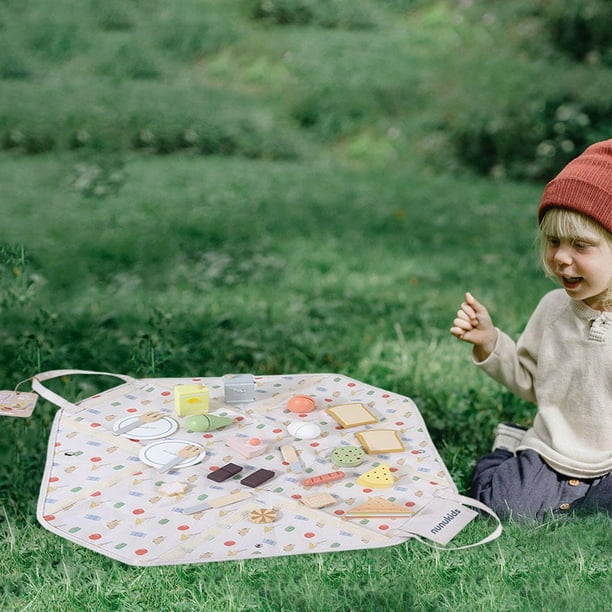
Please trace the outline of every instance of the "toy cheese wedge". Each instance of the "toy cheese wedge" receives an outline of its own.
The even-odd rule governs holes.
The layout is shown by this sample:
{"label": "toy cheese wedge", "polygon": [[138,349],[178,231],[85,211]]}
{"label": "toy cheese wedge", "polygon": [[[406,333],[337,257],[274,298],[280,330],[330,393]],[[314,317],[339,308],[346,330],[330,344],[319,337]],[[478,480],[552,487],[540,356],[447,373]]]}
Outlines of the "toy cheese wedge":
{"label": "toy cheese wedge", "polygon": [[390,471],[389,466],[385,463],[383,463],[378,466],[363,474],[357,479],[357,483],[362,486],[370,488],[387,488],[393,485],[395,481]]}

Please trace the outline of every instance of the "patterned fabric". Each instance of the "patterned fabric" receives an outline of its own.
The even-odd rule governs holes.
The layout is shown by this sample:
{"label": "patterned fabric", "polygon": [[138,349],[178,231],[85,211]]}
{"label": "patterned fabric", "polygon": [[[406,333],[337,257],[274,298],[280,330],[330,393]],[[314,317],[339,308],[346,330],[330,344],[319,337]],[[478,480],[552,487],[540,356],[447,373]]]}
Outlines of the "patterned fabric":
{"label": "patterned fabric", "polygon": [[[81,402],[74,410],[60,409],[53,423],[38,508],[38,521],[53,533],[112,558],[134,565],[156,565],[194,563],[387,546],[401,543],[412,536],[393,528],[404,519],[343,519],[345,512],[367,501],[371,495],[381,496],[416,513],[438,493],[453,496],[457,489],[430,438],[417,406],[408,398],[334,373],[255,377],[255,401],[237,405],[225,404],[222,378],[154,379],[129,382]],[[206,455],[196,464],[162,473],[140,459],[142,449],[160,440],[143,440],[113,433],[113,424],[123,418],[150,411],[162,411],[180,425],[167,439],[202,445]],[[330,457],[338,446],[359,446],[355,433],[378,428],[395,429],[405,448],[403,452],[367,456],[359,467],[343,468],[345,478],[315,487],[303,487],[304,478],[337,470]],[[191,432],[173,410],[173,386],[203,381],[210,390],[210,412],[233,419],[233,424],[217,431]],[[327,406],[360,401],[378,418],[378,423],[344,429],[324,411]],[[358,476],[385,462],[396,480],[392,487],[373,491],[356,483]],[[265,452],[248,460],[226,446],[226,440],[234,436],[257,437],[269,446]],[[316,439],[300,440],[288,434],[287,426],[296,421],[315,423],[322,432]],[[317,408],[308,414],[294,414],[286,408],[288,399],[297,394],[312,396]],[[243,486],[239,481],[259,468],[275,471],[274,478],[254,489]],[[219,483],[206,476],[229,462],[244,467],[240,473]],[[316,493],[330,493],[337,501],[322,508],[311,508],[300,500]],[[214,507],[214,500],[245,490],[251,494],[248,498],[224,507]],[[265,509],[276,511],[276,521],[258,524],[249,520],[249,513]],[[284,462],[279,447],[290,444],[296,449],[301,467]],[[210,500],[211,508],[185,515],[181,510]]]}

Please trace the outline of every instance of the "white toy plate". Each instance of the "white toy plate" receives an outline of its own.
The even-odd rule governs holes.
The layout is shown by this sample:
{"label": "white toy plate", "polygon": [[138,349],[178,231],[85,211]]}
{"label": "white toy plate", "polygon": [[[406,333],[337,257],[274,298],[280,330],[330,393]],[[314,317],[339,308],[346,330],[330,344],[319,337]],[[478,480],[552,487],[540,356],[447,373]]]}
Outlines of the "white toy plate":
{"label": "white toy plate", "polygon": [[[179,426],[178,422],[167,416],[165,416],[159,420],[149,423],[145,423],[124,433],[118,435],[125,438],[142,440],[146,440],[162,438],[171,435],[178,430]],[[123,426],[128,425],[138,420],[138,415],[121,418],[113,424],[113,431],[116,432]]]}
{"label": "white toy plate", "polygon": [[[139,454],[140,460],[152,467],[159,468],[163,466],[175,457],[176,457],[179,451],[186,446],[195,444],[191,441],[173,439],[171,440],[163,440],[152,443],[142,448]],[[191,466],[200,462],[206,456],[206,451],[202,447],[202,451],[196,456],[186,459],[175,467],[177,469]]]}

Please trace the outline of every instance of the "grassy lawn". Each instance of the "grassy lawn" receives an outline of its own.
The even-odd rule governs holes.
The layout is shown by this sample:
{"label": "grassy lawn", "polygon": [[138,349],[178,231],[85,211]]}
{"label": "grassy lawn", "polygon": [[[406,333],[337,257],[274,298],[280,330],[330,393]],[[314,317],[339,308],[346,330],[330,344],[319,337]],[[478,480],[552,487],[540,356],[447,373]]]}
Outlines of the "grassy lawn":
{"label": "grassy lawn", "polygon": [[[516,332],[548,282],[542,279],[532,256],[535,187],[468,177],[426,176],[418,168],[368,172],[337,166],[183,157],[127,159],[123,167],[127,178],[119,193],[99,203],[71,193],[64,185],[78,158],[52,155],[30,159],[3,158],[3,184],[19,174],[21,186],[9,200],[7,231],[24,243],[25,261],[4,273],[15,296],[3,313],[3,366],[5,389],[42,368],[77,367],[159,376],[217,375],[234,370],[265,373],[337,371],[414,397],[459,487],[465,489],[474,459],[489,447],[492,427],[503,417],[528,422],[532,410],[471,368],[467,349],[447,333],[449,321],[466,287],[483,296],[504,326]],[[501,540],[481,549],[444,554],[415,543],[387,549],[175,568],[129,568],[67,543],[41,529],[33,518],[49,426],[55,408],[43,401],[30,420],[7,419],[3,422],[2,487],[5,591],[8,609],[133,610],[145,609],[268,610],[546,609],[553,600],[557,609],[584,609],[584,592],[592,593],[594,611],[604,605],[609,565],[609,520],[599,517],[537,527],[507,525]],[[84,397],[97,391],[89,379],[74,379],[59,386],[70,397]],[[460,536],[459,543],[483,537],[491,527],[484,521]],[[495,231],[497,226],[517,228],[516,232]]]}
{"label": "grassy lawn", "polygon": [[[489,44],[487,34],[468,22],[451,2],[328,2],[338,13],[317,13],[309,23],[278,24],[250,17],[247,8],[259,3],[185,0],[182,11],[155,1],[58,3],[55,13],[33,1],[0,5],[0,34],[7,34],[7,15],[19,21],[10,34],[12,59],[0,65],[0,212],[0,388],[7,389],[37,372],[57,368],[95,369],[147,377],[216,376],[228,373],[338,372],[414,398],[459,489],[465,493],[475,459],[490,447],[492,429],[501,419],[529,423],[535,410],[475,370],[466,347],[447,332],[466,289],[488,305],[498,325],[516,336],[542,294],[553,287],[537,267],[535,213],[543,182],[512,179],[499,169],[485,177],[458,162],[440,128],[449,117],[440,79],[449,75],[446,59],[474,31],[479,33],[463,64]],[[610,602],[610,519],[601,515],[539,525],[508,524],[496,543],[462,552],[441,552],[412,541],[392,548],[146,569],[125,566],[54,536],[36,523],[35,510],[54,406],[41,400],[31,419],[3,419],[0,444],[0,610],[119,611],[180,610],[282,612],[377,612],[417,610],[605,610]],[[73,400],[95,394],[105,382],[77,378],[55,381],[55,388]],[[485,537],[493,525],[479,520],[457,538],[458,545]],[[513,38],[508,35],[491,65],[508,61]],[[464,81],[496,85],[472,65]],[[466,86],[457,118],[474,103]],[[459,101],[461,79],[448,88],[449,96]],[[495,95],[478,90],[483,105]]]}

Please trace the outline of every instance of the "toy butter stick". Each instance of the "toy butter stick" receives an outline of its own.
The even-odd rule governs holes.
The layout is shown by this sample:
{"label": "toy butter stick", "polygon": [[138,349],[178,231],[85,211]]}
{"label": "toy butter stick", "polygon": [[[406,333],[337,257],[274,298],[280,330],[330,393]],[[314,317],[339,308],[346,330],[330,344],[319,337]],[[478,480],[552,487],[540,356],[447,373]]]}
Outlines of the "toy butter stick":
{"label": "toy butter stick", "polygon": [[301,473],[303,470],[297,453],[294,447],[289,445],[285,445],[280,447],[281,454],[284,461],[288,463],[291,470],[295,473]]}
{"label": "toy butter stick", "polygon": [[228,505],[250,498],[252,494],[247,491],[238,491],[238,492],[211,500],[207,501],[182,509],[183,514],[194,514],[194,513],[214,508],[222,507]]}
{"label": "toy butter stick", "polygon": [[327,473],[321,475],[308,478],[302,481],[303,486],[310,486],[322,484],[342,479],[346,474],[342,471],[337,471],[333,472]]}

